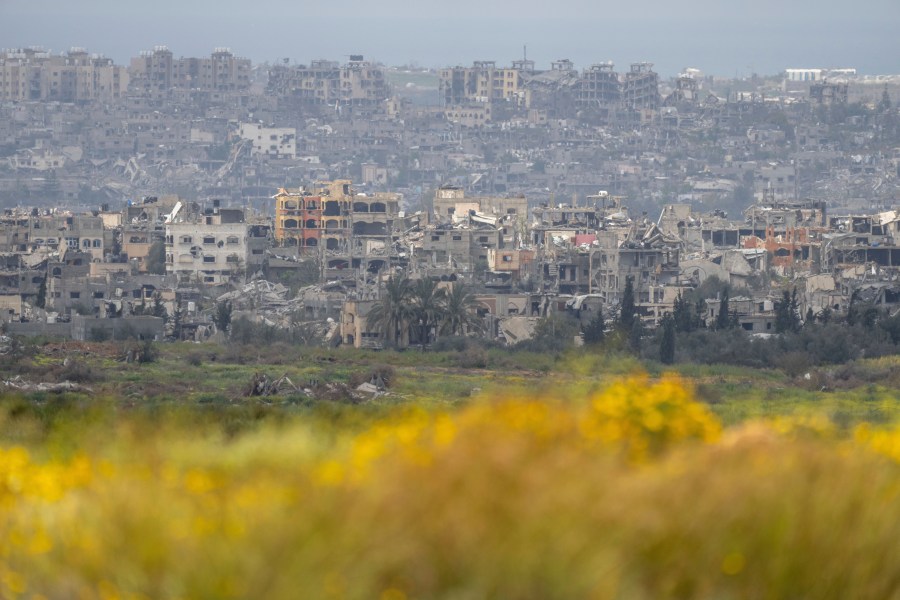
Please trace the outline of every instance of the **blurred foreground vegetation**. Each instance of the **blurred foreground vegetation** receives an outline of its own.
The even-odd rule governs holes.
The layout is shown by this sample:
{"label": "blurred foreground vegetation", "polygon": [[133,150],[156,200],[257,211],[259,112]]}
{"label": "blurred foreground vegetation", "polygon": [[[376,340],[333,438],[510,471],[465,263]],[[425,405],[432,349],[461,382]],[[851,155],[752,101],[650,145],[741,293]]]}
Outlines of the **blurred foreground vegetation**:
{"label": "blurred foreground vegetation", "polygon": [[[680,375],[625,355],[587,352],[554,356],[473,348],[462,343],[443,352],[355,352],[287,347],[160,345],[144,362],[122,363],[128,348],[111,344],[21,347],[3,359],[3,379],[77,380],[92,391],[62,394],[6,392],[0,402],[0,598],[734,598],[894,598],[900,596],[900,415],[894,358],[860,361],[805,377],[736,367],[682,365]],[[261,398],[243,395],[250,377],[262,371],[287,376],[307,391]],[[326,384],[366,382],[376,373],[388,389],[371,399],[314,395]]]}

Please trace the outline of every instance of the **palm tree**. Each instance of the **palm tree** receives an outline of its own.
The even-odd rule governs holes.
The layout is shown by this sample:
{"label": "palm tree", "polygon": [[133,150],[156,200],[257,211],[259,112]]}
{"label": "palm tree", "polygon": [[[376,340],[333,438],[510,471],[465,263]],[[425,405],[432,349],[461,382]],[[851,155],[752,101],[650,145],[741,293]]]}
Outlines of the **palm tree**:
{"label": "palm tree", "polygon": [[470,288],[458,282],[445,297],[443,316],[440,329],[442,334],[456,335],[465,333],[468,328],[480,328],[480,322],[475,312],[476,300]]}
{"label": "palm tree", "polygon": [[424,278],[417,281],[412,287],[413,315],[420,328],[420,341],[423,351],[429,339],[429,333],[432,327],[437,325],[444,313],[446,290],[438,286],[437,282],[429,278]]}
{"label": "palm tree", "polygon": [[387,345],[400,346],[403,340],[404,329],[413,316],[412,289],[409,279],[405,276],[390,277],[381,293],[380,298],[368,313],[367,318],[367,323],[380,331]]}

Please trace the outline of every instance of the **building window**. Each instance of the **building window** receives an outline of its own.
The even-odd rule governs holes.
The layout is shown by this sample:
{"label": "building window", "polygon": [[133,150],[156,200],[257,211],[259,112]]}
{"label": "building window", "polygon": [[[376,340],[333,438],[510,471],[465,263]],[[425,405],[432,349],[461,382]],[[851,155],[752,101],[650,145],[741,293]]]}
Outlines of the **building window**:
{"label": "building window", "polygon": [[70,292],[70,299],[79,299],[80,297],[80,292]]}
{"label": "building window", "polygon": [[192,242],[192,237],[190,236],[182,236],[180,240],[182,244],[191,244]]}
{"label": "building window", "polygon": [[217,242],[216,241],[214,236],[204,236],[203,239],[203,244],[206,245],[213,245]]}
{"label": "building window", "polygon": [[214,263],[215,261],[215,256],[204,256],[203,258],[203,262],[206,263]]}

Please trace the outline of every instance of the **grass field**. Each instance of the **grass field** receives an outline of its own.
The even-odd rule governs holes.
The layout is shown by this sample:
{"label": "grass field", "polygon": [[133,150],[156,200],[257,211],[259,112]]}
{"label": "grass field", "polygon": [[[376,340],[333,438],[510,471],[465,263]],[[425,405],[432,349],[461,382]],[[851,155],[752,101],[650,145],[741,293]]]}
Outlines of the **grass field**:
{"label": "grass field", "polygon": [[[778,372],[685,365],[672,372],[619,355],[582,353],[558,356],[488,351],[474,362],[471,353],[365,352],[278,347],[260,349],[166,344],[152,363],[123,363],[124,346],[68,343],[25,348],[3,358],[3,378],[29,382],[77,380],[92,391],[62,394],[6,391],[0,401],[0,598],[899,598],[900,593],[900,412],[893,359],[862,362],[791,379]],[[256,373],[288,377],[300,386],[345,390],[376,372],[388,379],[388,393],[366,401],[339,393],[311,398],[301,392],[260,398],[243,395]]]}

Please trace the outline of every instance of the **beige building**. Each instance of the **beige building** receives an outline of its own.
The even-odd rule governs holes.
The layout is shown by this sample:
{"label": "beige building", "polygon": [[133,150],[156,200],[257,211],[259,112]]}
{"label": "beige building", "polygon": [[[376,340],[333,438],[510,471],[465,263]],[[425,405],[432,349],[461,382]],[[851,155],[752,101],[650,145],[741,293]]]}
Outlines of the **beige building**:
{"label": "beige building", "polygon": [[372,348],[379,349],[383,347],[383,340],[380,332],[372,330],[367,324],[367,315],[375,304],[375,300],[347,300],[342,306],[340,326],[341,340],[342,344],[356,348]]}
{"label": "beige building", "polygon": [[514,68],[497,68],[495,61],[475,61],[472,67],[454,67],[441,70],[439,75],[441,96],[445,106],[456,106],[474,102],[512,101],[527,106],[528,99],[520,69]]}
{"label": "beige building", "polygon": [[113,64],[112,59],[89,53],[81,48],[72,48],[68,53],[57,55],[38,49],[19,49],[0,52],[0,100],[11,101],[28,101],[43,100],[70,102],[96,100],[108,101],[123,98],[129,84],[129,76],[125,67]]}
{"label": "beige building", "polygon": [[439,219],[451,219],[455,216],[468,210],[475,210],[480,213],[499,218],[510,216],[523,220],[527,219],[528,206],[527,200],[523,195],[510,197],[492,196],[475,196],[467,197],[463,189],[452,186],[443,186],[436,191],[433,203],[433,212]]}
{"label": "beige building", "polygon": [[157,46],[151,51],[144,51],[137,57],[132,58],[129,70],[133,90],[154,97],[164,96],[173,88],[216,92],[243,91],[249,89],[252,64],[249,59],[234,56],[228,48],[216,48],[209,57],[193,58],[175,58],[172,52],[165,46]]}
{"label": "beige building", "polygon": [[520,244],[526,239],[527,227],[528,203],[524,195],[510,196],[480,196],[466,197],[463,189],[452,186],[443,186],[437,190],[433,203],[433,212],[439,221],[450,221],[456,223],[467,221],[480,226],[488,225],[499,229],[502,247],[513,248]]}
{"label": "beige building", "polygon": [[491,106],[488,102],[484,104],[478,104],[448,107],[444,111],[444,115],[447,121],[468,128],[475,128],[483,126],[491,122]]}
{"label": "beige building", "polygon": [[276,66],[269,71],[269,88],[273,93],[289,95],[311,104],[372,106],[388,99],[390,94],[383,67],[365,60],[362,55],[351,55],[349,60],[344,66],[335,61],[320,60],[312,61],[310,65]]}

